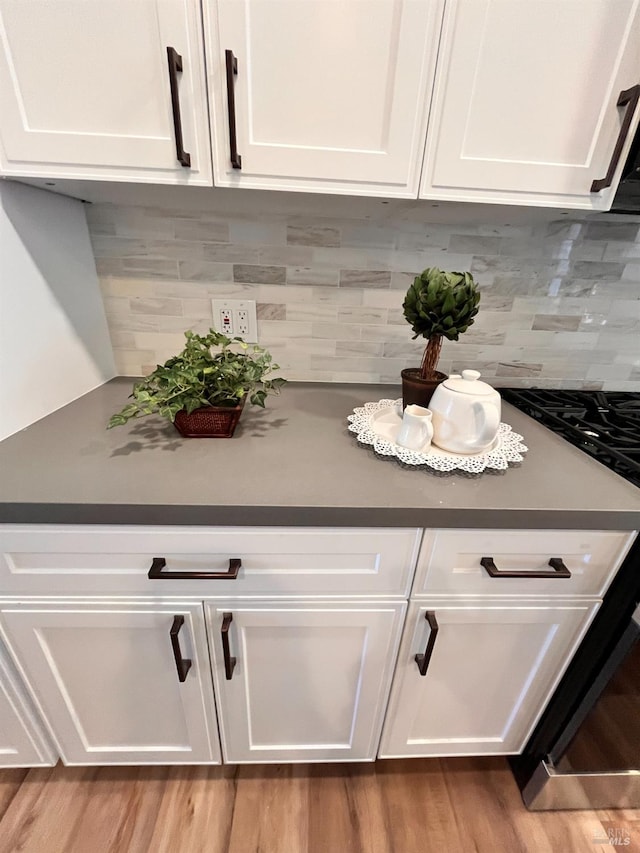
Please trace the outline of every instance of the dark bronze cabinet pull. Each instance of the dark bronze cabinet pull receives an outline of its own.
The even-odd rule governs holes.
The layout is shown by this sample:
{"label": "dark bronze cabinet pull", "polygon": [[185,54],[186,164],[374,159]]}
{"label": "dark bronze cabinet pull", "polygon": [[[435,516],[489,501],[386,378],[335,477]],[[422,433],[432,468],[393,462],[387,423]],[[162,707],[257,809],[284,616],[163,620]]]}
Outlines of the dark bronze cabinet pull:
{"label": "dark bronze cabinet pull", "polygon": [[236,657],[231,656],[230,652],[229,637],[229,628],[234,616],[228,611],[223,614],[223,620],[221,630],[221,634],[225,671],[225,676],[226,680],[231,680],[236,663]]}
{"label": "dark bronze cabinet pull", "polygon": [[179,632],[184,623],[184,616],[180,615],[174,616],[172,627],[170,630],[170,636],[178,678],[180,682],[185,682],[187,674],[192,665],[192,661],[182,657],[179,640]]}
{"label": "dark bronze cabinet pull", "polygon": [[238,152],[237,148],[236,127],[235,102],[235,84],[234,77],[237,76],[238,70],[237,60],[231,50],[225,50],[226,72],[227,96],[230,148],[230,156],[232,167],[239,170],[242,168],[241,163],[241,157]]}
{"label": "dark bronze cabinet pull", "polygon": [[535,578],[539,579],[550,578],[570,578],[571,574],[561,558],[551,558],[548,564],[552,567],[551,571],[543,570],[539,571],[501,570],[498,569],[492,557],[483,557],[480,561],[481,565],[491,577],[498,578]]}
{"label": "dark bronze cabinet pull", "polygon": [[594,193],[610,186],[620,158],[640,97],[640,84],[637,84],[628,89],[621,91],[617,101],[617,107],[626,107],[623,121],[618,136],[607,172],[604,178],[593,181],[590,191]]}
{"label": "dark bronze cabinet pull", "polygon": [[167,51],[171,97],[177,158],[181,165],[186,168],[191,168],[191,163],[190,154],[186,152],[183,146],[183,138],[179,94],[178,79],[177,75],[182,72],[183,68],[181,55],[172,47],[168,46]]}
{"label": "dark bronze cabinet pull", "polygon": [[419,670],[420,676],[426,676],[428,667],[431,659],[439,627],[436,619],[435,612],[431,611],[426,611],[425,618],[429,625],[430,631],[426,648],[424,654],[417,653],[414,658]]}
{"label": "dark bronze cabinet pull", "polygon": [[166,565],[166,559],[163,557],[154,557],[148,573],[148,579],[189,579],[212,580],[236,580],[242,564],[240,558],[233,558],[229,559],[229,569],[223,572],[203,571],[163,571]]}

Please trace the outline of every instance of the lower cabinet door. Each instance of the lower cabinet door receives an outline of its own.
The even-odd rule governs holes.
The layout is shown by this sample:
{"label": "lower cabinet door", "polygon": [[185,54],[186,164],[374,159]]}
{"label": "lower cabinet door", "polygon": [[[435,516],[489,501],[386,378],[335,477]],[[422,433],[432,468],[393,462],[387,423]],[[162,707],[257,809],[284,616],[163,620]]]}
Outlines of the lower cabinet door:
{"label": "lower cabinet door", "polygon": [[0,643],[0,767],[20,767],[51,766],[57,762],[57,756],[49,743],[40,722],[36,717],[18,677],[3,648]]}
{"label": "lower cabinet door", "polygon": [[209,632],[224,760],[232,763],[362,761],[375,759],[406,603],[379,603],[368,605],[236,602],[205,604]]}
{"label": "lower cabinet door", "polygon": [[60,603],[25,607],[2,606],[0,616],[2,628],[43,715],[56,738],[66,764],[96,764],[219,763],[220,757],[202,603],[141,605]]}
{"label": "lower cabinet door", "polygon": [[410,607],[396,670],[379,753],[380,758],[498,754],[518,753],[522,749],[550,694],[565,668],[600,602],[537,604],[437,604],[429,605],[413,602]]}

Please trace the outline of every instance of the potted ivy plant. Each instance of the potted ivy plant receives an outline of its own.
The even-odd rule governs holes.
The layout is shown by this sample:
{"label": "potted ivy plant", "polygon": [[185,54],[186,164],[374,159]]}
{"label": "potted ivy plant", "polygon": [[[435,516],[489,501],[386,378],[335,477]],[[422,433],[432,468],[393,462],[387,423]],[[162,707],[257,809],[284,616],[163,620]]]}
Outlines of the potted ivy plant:
{"label": "potted ivy plant", "polygon": [[134,385],[130,402],[109,419],[108,429],[124,424],[133,419],[157,413],[171,422],[184,437],[232,437],[247,398],[251,404],[264,407],[267,394],[278,393],[286,381],[279,377],[271,378],[271,374],[279,368],[267,351],[256,345],[250,345],[238,337],[230,338],[210,328],[208,335],[199,335],[190,330],[185,332],[186,344],[183,350]]}
{"label": "potted ivy plant", "polygon": [[447,272],[437,268],[427,268],[417,276],[407,292],[403,304],[404,316],[414,332],[413,339],[423,337],[427,341],[420,368],[408,368],[401,371],[404,406],[415,403],[426,407],[438,384],[448,377],[436,370],[444,338],[456,341],[473,323],[479,307],[480,293],[471,274],[467,272]]}

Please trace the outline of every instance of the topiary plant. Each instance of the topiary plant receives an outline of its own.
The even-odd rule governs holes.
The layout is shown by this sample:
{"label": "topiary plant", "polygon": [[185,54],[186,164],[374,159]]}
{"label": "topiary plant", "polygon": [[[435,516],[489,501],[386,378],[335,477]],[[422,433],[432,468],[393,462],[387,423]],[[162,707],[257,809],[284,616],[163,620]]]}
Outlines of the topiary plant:
{"label": "topiary plant", "polygon": [[231,339],[211,328],[208,335],[201,336],[190,330],[185,332],[186,344],[182,351],[161,365],[134,386],[131,396],[134,400],[110,418],[108,428],[125,424],[128,420],[156,413],[174,422],[177,413],[182,410],[189,414],[202,407],[236,407],[246,396],[252,404],[264,407],[268,393],[277,393],[286,380],[281,378],[267,378],[278,366],[266,350],[256,345],[250,345],[238,337]]}
{"label": "topiary plant", "polygon": [[444,337],[450,340],[458,340],[460,334],[464,333],[474,321],[480,299],[480,293],[471,274],[466,272],[446,272],[437,268],[428,268],[418,275],[408,290],[403,305],[405,319],[409,322],[414,333],[413,340],[420,336],[427,339],[420,370],[421,379],[430,379],[435,373]]}

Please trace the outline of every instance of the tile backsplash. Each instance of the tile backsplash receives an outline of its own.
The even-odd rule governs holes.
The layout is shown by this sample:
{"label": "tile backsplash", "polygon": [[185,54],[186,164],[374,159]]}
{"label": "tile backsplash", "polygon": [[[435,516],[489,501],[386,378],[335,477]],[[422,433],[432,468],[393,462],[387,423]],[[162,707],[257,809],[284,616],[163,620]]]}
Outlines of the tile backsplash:
{"label": "tile backsplash", "polygon": [[272,352],[286,378],[307,381],[364,382],[399,382],[400,369],[418,364],[424,341],[413,341],[402,311],[403,295],[416,274],[428,266],[471,271],[483,292],[476,323],[456,342],[445,342],[439,368],[446,372],[474,366],[494,385],[640,390],[640,216],[551,214],[546,222],[520,211],[511,224],[504,207],[473,225],[474,205],[468,205],[470,224],[447,223],[446,205],[435,222],[418,222],[419,206],[415,202],[410,216],[400,204],[383,219],[253,213],[238,215],[176,209],[96,204],[87,207],[87,216],[118,369],[123,375],[142,375],[183,347],[183,330],[207,330],[212,323],[212,297],[256,299],[260,343]]}

